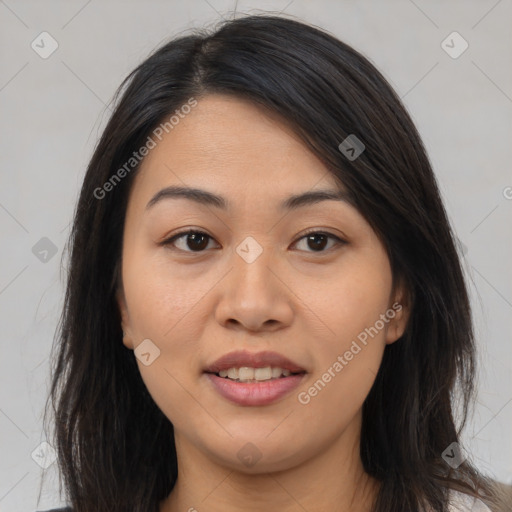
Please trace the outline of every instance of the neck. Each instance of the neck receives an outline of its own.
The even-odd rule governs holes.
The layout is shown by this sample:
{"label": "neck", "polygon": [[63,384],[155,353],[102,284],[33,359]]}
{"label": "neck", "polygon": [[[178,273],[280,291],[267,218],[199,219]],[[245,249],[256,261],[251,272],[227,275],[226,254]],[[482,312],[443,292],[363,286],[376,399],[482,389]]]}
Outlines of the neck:
{"label": "neck", "polygon": [[303,512],[307,510],[318,512],[370,512],[380,484],[364,471],[359,453],[359,442],[360,422],[353,422],[336,441],[319,453],[300,464],[283,471],[251,474],[243,473],[228,467],[219,466],[180,435],[175,433],[179,472],[175,486],[168,498],[161,503],[160,512],[191,512],[205,510],[212,512],[238,512],[242,510],[249,512],[258,512],[269,508],[283,512]]}

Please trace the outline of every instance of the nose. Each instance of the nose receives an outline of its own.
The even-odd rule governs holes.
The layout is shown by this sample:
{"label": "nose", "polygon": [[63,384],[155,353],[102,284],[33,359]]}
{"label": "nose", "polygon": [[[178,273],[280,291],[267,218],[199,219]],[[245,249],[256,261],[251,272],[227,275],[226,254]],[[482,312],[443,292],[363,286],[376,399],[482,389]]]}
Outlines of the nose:
{"label": "nose", "polygon": [[291,324],[293,316],[293,307],[292,300],[294,295],[286,283],[286,277],[279,270],[282,266],[276,265],[276,256],[270,248],[266,248],[254,261],[247,260],[235,251],[231,260],[232,268],[220,285],[220,295],[215,314],[217,322],[224,327],[232,329],[246,330],[252,332],[277,331]]}

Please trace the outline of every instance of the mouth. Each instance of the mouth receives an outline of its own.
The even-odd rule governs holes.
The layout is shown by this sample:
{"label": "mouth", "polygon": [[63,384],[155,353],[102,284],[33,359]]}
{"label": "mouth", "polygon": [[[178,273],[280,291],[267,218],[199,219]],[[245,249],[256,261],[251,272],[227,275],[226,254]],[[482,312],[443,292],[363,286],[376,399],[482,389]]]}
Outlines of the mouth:
{"label": "mouth", "polygon": [[288,394],[300,384],[307,373],[305,369],[283,356],[274,352],[261,352],[252,354],[245,351],[238,351],[227,354],[205,369],[204,373],[217,393],[231,402],[244,406],[258,406],[271,404]]}

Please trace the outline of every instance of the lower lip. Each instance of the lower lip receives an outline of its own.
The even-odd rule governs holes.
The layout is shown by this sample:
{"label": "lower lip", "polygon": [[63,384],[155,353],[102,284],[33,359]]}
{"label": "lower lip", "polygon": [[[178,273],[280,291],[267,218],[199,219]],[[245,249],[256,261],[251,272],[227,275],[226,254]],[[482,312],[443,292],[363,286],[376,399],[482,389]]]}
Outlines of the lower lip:
{"label": "lower lip", "polygon": [[248,406],[258,406],[271,404],[283,397],[299,386],[300,383],[306,374],[298,374],[267,381],[243,383],[224,378],[214,374],[205,374],[219,394],[225,398],[239,405]]}

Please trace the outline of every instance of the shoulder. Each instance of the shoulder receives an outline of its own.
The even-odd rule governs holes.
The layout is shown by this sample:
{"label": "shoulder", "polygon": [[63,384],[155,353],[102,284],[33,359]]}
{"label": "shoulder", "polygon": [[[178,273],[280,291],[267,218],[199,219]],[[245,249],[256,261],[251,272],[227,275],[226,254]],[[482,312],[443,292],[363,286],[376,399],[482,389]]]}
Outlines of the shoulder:
{"label": "shoulder", "polygon": [[449,512],[491,512],[491,510],[480,500],[471,496],[457,491],[452,490],[450,491]]}

